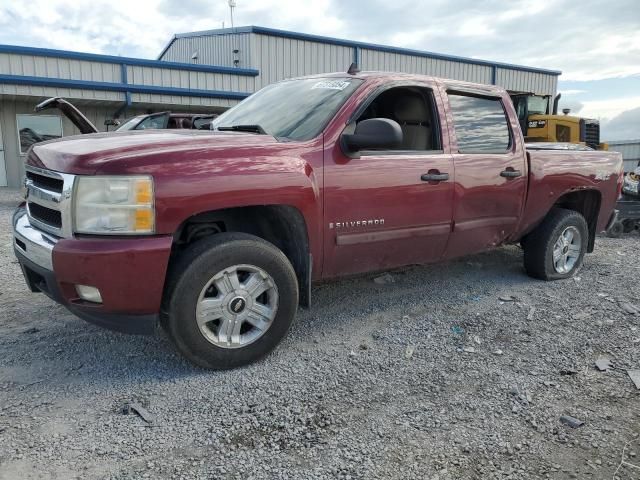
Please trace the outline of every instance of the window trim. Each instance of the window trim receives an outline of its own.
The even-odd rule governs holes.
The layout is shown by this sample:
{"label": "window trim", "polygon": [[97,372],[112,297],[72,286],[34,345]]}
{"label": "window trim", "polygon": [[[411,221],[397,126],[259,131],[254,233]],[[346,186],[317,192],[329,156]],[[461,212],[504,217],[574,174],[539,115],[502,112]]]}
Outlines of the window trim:
{"label": "window trim", "polygon": [[444,150],[440,149],[438,150],[363,150],[359,152],[361,156],[424,156],[444,154]]}
{"label": "window trim", "polygon": [[[495,155],[506,155],[513,152],[515,143],[514,138],[514,133],[511,125],[510,118],[505,108],[503,96],[489,92],[484,92],[479,90],[459,88],[450,88],[446,90],[447,100],[451,113],[452,127],[455,137],[457,150],[451,153],[470,155],[490,154]],[[453,110],[449,97],[451,95],[453,95],[477,98],[493,101],[498,101],[502,109],[509,136],[509,142],[506,150],[494,151],[490,150],[476,151],[462,151],[458,143],[458,139]]]}
{"label": "window trim", "polygon": [[[20,134],[19,117],[54,117],[58,119],[60,124],[60,131],[61,135],[59,138],[64,137],[64,132],[63,121],[62,116],[58,115],[42,115],[30,113],[16,113],[16,128],[18,152],[19,156],[26,156],[31,146],[27,150],[23,152],[21,143]],[[40,143],[39,141],[35,143]]]}
{"label": "window trim", "polygon": [[427,92],[431,97],[430,103],[432,119],[436,122],[434,134],[439,141],[438,149],[426,150],[364,150],[358,153],[362,156],[383,155],[410,155],[415,156],[426,153],[435,155],[444,153],[443,146],[443,139],[442,130],[439,113],[436,102],[436,89],[434,85],[403,81],[395,81],[380,85],[373,90],[360,104],[352,113],[345,123],[345,128],[342,133],[359,118],[374,100],[384,92],[394,88],[413,87]]}

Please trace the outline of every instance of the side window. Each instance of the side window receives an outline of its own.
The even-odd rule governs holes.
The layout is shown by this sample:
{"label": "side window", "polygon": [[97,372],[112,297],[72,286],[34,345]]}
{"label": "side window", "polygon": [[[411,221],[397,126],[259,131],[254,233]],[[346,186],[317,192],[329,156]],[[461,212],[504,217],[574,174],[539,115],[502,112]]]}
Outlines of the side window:
{"label": "side window", "polygon": [[169,114],[163,114],[161,115],[151,115],[146,118],[139,123],[135,128],[135,130],[156,129],[162,129],[166,128],[167,123],[169,119]]}
{"label": "side window", "polygon": [[510,148],[510,132],[504,110],[500,99],[479,97],[449,92],[448,96],[452,112],[459,153],[504,153]]}
{"label": "side window", "polygon": [[358,118],[356,123],[366,119],[375,118],[386,118],[396,121],[401,127],[403,134],[403,144],[393,150],[406,151],[428,151],[441,149],[440,131],[432,93],[430,89],[415,87],[394,87],[382,92],[372,101],[368,105],[364,111]]}

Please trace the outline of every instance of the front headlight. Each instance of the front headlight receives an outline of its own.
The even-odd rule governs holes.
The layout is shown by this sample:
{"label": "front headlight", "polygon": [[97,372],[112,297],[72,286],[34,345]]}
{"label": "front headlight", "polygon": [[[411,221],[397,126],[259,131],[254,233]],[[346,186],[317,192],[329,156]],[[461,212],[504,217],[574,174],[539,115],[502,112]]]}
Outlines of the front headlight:
{"label": "front headlight", "polygon": [[155,221],[153,179],[149,176],[78,176],[75,190],[74,207],[74,229],[76,233],[99,234],[147,234],[154,233]]}

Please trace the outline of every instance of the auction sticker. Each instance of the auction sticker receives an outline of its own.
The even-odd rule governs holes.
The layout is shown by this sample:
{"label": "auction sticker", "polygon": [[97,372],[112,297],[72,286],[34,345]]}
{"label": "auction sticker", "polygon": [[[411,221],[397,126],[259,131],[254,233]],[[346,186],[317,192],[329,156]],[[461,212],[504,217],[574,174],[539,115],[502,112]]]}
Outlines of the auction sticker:
{"label": "auction sticker", "polygon": [[318,82],[312,86],[312,89],[326,89],[339,90],[343,90],[349,86],[351,82],[347,81],[337,80],[331,81],[322,81]]}

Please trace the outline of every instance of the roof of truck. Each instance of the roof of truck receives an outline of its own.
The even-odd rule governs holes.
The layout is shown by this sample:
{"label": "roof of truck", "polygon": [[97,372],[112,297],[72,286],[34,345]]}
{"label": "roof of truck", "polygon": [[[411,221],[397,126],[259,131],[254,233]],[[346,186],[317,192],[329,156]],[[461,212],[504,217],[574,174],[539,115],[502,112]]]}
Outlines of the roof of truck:
{"label": "roof of truck", "polygon": [[500,93],[505,91],[504,87],[498,86],[450,79],[419,74],[395,72],[375,71],[363,71],[354,74],[350,74],[346,72],[338,72],[324,73],[298,77],[298,79],[307,78],[357,78],[365,80],[378,79],[401,80],[425,80],[443,84],[449,87],[465,89],[463,88],[472,89],[478,91]]}

